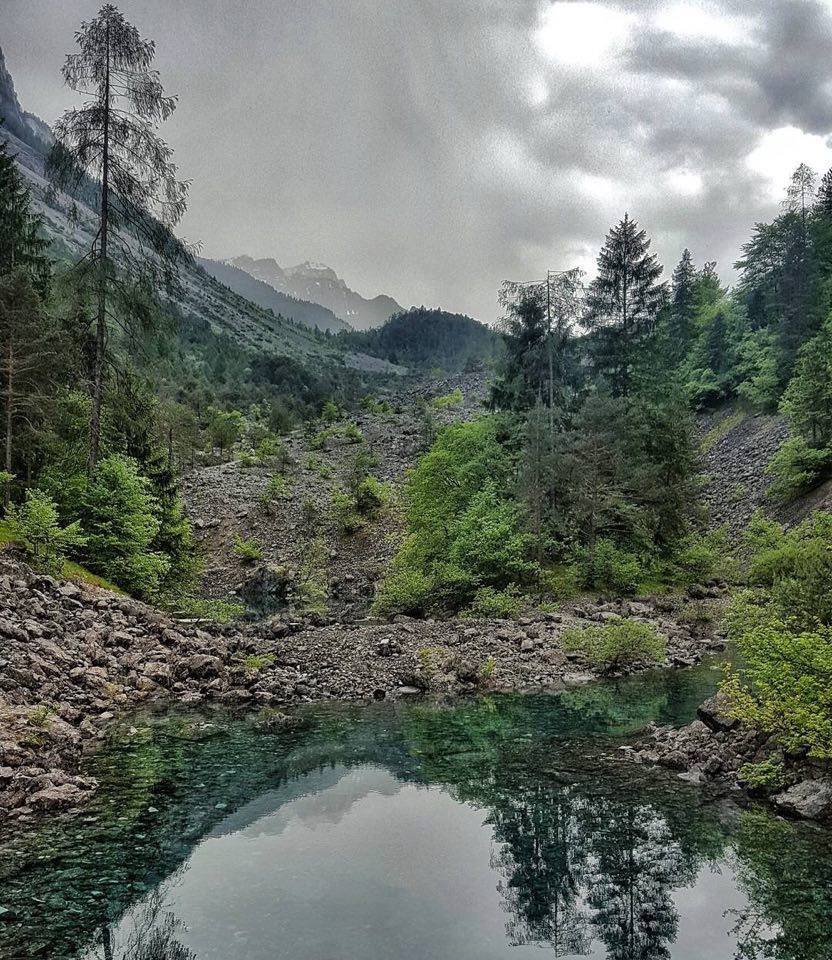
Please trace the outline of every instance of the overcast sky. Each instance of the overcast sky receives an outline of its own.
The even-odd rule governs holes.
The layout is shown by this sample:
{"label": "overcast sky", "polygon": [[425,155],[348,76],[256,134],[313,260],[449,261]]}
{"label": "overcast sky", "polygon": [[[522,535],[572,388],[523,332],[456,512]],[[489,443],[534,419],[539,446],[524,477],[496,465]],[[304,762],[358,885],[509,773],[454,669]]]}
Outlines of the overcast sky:
{"label": "overcast sky", "polygon": [[[327,262],[364,296],[387,292],[406,305],[423,302],[493,320],[500,279],[533,279],[549,268],[592,267],[609,224],[628,211],[646,228],[669,274],[686,244],[698,262],[715,258],[725,280],[754,221],[773,216],[791,170],[803,160],[822,172],[832,164],[832,0],[635,0],[627,3],[512,0],[124,0],[118,5],[143,34],[157,41],[157,63],[167,90],[179,95],[179,108],[162,129],[191,188],[190,208],[180,232],[211,256],[272,256],[286,266],[307,259]],[[101,0],[0,0],[0,40],[23,106],[52,123],[72,99],[61,85],[60,67],[80,21],[95,14]]]}

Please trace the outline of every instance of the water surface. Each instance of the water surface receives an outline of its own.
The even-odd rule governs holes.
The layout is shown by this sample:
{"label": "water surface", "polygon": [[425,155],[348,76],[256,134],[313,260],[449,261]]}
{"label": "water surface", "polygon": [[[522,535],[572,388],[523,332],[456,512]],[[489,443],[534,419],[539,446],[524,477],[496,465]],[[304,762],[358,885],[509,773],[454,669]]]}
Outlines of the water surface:
{"label": "water surface", "polygon": [[617,750],[649,722],[686,722],[715,685],[717,673],[706,667],[581,688],[555,696],[490,696],[448,706],[421,704],[317,707],[303,711],[305,729],[277,734],[259,733],[253,719],[171,713],[135,717],[93,763],[103,789],[90,813],[10,839],[0,849],[0,957],[99,960],[389,960],[484,960],[549,956],[663,960],[828,960],[832,955],[832,846],[827,833],[715,801],[669,774],[623,762]]}

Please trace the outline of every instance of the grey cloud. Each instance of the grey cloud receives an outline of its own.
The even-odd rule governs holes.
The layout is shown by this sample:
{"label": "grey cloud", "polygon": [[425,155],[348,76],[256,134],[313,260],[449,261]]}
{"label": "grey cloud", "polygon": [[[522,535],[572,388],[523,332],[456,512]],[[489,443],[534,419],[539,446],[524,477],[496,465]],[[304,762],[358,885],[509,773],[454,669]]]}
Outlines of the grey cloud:
{"label": "grey cloud", "polygon": [[[167,87],[181,97],[178,111],[164,129],[184,175],[193,179],[191,207],[182,230],[214,256],[257,255],[292,263],[309,258],[329,262],[365,296],[387,291],[403,303],[438,304],[491,320],[496,313],[495,290],[503,277],[528,278],[596,252],[611,222],[628,209],[652,233],[669,272],[683,245],[691,246],[699,261],[716,258],[727,272],[753,222],[777,209],[744,160],[766,131],[789,124],[826,136],[832,129],[832,102],[826,74],[832,53],[832,15],[814,0],[719,0],[720,9],[752,20],[745,44],[685,40],[650,26],[664,0],[618,4],[638,17],[632,40],[620,54],[590,70],[568,70],[542,57],[532,38],[546,0],[246,0],[122,0],[122,10],[144,33],[157,39],[158,65]],[[79,21],[94,14],[100,0],[3,0],[0,39],[25,106],[52,121],[71,100],[60,84],[59,67]],[[688,197],[668,189],[663,177],[681,168],[702,175],[703,192]],[[527,91],[542,78],[550,89],[547,103],[533,105]]]}

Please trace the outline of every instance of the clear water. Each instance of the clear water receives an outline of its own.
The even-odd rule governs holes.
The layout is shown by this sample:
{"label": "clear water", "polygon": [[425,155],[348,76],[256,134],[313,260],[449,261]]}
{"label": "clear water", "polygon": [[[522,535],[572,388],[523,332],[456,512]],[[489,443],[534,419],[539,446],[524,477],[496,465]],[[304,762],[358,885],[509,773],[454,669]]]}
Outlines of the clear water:
{"label": "clear water", "polygon": [[672,776],[618,760],[618,747],[650,721],[684,723],[717,682],[714,670],[699,668],[573,690],[558,696],[491,696],[448,706],[413,704],[315,708],[304,711],[305,729],[278,734],[259,733],[252,719],[175,713],[136,717],[93,764],[104,785],[94,810],[0,841],[0,957],[101,960],[392,960],[483,960],[545,956],[672,960],[828,960],[832,955],[832,844],[826,833],[712,799]]}

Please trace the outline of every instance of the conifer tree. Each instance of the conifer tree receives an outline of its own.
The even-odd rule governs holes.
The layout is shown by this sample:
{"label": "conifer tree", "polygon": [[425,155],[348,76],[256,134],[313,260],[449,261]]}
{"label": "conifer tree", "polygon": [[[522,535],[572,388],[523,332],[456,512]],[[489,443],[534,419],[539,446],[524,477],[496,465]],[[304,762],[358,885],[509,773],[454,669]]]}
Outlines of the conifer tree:
{"label": "conifer tree", "polygon": [[601,373],[608,377],[615,395],[627,396],[630,390],[634,348],[637,342],[653,330],[658,313],[666,299],[666,288],[659,280],[662,269],[655,256],[649,253],[650,241],[635,221],[626,214],[619,224],[611,228],[598,258],[598,274],[588,289],[586,322],[594,335],[594,349],[596,365]]}
{"label": "conifer tree", "polygon": [[822,214],[828,217],[832,217],[832,168],[825,173],[820,182],[815,199],[815,209]]}
{"label": "conifer tree", "polygon": [[89,190],[91,177],[98,191],[99,227],[89,255],[94,265],[97,304],[88,462],[90,474],[99,456],[108,320],[115,317],[114,300],[130,301],[129,278],[140,278],[150,283],[171,282],[176,264],[188,254],[170,232],[186,208],[187,184],[178,179],[170,147],[156,135],[155,127],[175,110],[175,98],[165,95],[157,72],[151,69],[156,47],[152,41],[143,39],[113,4],[106,3],[93,20],[83,23],[75,38],[80,52],[68,55],[62,72],[66,84],[85,98],[81,108],[68,110],[54,127],[56,142],[48,165],[55,183],[68,191]]}
{"label": "conifer tree", "polygon": [[669,329],[671,352],[675,359],[679,360],[684,356],[693,334],[697,300],[697,273],[690,250],[685,247],[679,263],[674,270],[672,278],[672,290]]}

